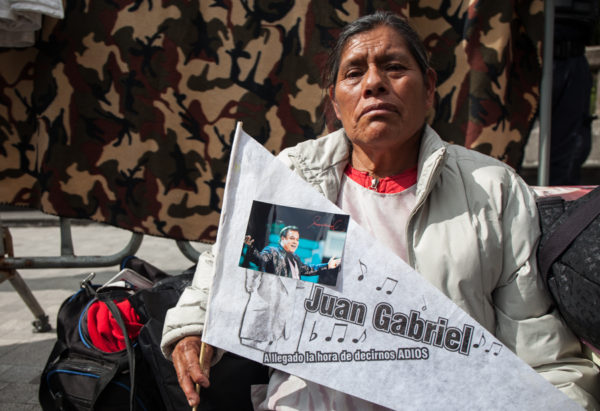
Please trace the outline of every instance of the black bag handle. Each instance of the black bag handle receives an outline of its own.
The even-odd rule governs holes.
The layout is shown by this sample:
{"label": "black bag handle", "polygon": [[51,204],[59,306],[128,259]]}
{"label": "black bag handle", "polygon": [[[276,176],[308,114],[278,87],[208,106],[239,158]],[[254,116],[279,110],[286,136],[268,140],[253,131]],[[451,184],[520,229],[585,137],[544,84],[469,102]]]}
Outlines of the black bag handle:
{"label": "black bag handle", "polygon": [[600,185],[593,190],[578,200],[576,200],[579,204],[565,219],[554,232],[550,234],[545,242],[539,251],[539,260],[540,270],[545,283],[551,266],[570,245],[576,238],[600,213]]}
{"label": "black bag handle", "polygon": [[121,315],[120,311],[112,299],[99,297],[99,300],[106,304],[121,329],[123,333],[124,339],[126,346],[129,366],[130,382],[130,410],[134,411],[135,387],[135,357],[125,324]]}

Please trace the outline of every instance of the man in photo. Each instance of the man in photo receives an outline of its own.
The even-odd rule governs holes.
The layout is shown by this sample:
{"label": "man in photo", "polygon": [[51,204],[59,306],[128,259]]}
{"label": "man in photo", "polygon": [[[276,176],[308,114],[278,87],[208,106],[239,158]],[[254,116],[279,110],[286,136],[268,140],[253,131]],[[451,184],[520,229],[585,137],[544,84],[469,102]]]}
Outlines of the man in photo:
{"label": "man in photo", "polygon": [[267,246],[260,252],[253,246],[254,240],[250,235],[246,236],[244,242],[248,247],[246,254],[249,260],[258,266],[260,271],[274,274],[280,276],[297,279],[301,279],[301,276],[307,276],[318,275],[328,270],[336,269],[341,264],[341,259],[333,257],[327,263],[317,264],[305,264],[295,253],[298,247],[300,239],[300,235],[298,227],[291,225],[283,228],[280,232],[280,239],[279,244],[275,246],[271,245]]}

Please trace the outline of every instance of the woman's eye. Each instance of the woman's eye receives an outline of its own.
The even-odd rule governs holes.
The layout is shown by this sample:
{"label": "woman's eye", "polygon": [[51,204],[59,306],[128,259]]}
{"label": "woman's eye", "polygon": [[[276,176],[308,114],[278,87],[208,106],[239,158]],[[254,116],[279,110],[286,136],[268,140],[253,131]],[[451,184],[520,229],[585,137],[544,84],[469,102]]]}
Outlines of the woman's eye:
{"label": "woman's eye", "polygon": [[347,72],[345,77],[348,78],[355,78],[360,76],[361,74],[362,73],[358,70],[351,70]]}
{"label": "woman's eye", "polygon": [[400,71],[404,69],[404,66],[400,64],[389,64],[386,66],[387,70],[392,71]]}

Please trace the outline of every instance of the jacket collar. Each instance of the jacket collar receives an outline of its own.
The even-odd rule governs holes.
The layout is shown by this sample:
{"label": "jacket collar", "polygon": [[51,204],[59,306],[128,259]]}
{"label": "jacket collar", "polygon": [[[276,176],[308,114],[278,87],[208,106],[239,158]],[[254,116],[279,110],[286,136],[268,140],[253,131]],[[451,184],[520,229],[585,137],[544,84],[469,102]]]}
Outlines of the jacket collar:
{"label": "jacket collar", "polygon": [[[296,170],[303,178],[314,186],[332,202],[336,202],[339,191],[340,184],[344,170],[349,161],[351,150],[351,144],[342,128],[315,140],[309,140],[301,143],[289,150],[288,155]],[[417,202],[430,191],[440,171],[445,158],[447,145],[429,125],[425,125],[421,142],[418,163]]]}
{"label": "jacket collar", "polygon": [[448,143],[444,142],[436,132],[428,125],[426,125],[422,136],[418,162],[418,173],[416,194],[418,203],[420,199],[427,195],[432,188],[436,180],[440,173],[445,160]]}
{"label": "jacket collar", "polygon": [[289,149],[287,155],[297,173],[310,183],[320,192],[327,197],[330,201],[336,202],[344,169],[348,162],[351,150],[351,144],[342,128],[336,131],[314,140],[307,140]]}

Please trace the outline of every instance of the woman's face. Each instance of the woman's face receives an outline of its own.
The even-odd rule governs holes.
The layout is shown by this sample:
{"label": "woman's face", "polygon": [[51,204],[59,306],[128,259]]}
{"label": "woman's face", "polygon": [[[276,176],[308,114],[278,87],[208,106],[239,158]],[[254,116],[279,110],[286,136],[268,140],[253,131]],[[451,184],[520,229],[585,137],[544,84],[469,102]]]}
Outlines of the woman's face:
{"label": "woman's face", "polygon": [[329,91],[337,117],[341,121],[348,136],[352,143],[368,150],[386,150],[402,147],[407,141],[420,138],[419,132],[424,125],[426,114],[433,104],[436,75],[434,71],[430,69],[423,75],[417,62],[410,52],[402,36],[395,29],[385,26],[379,26],[372,30],[358,34],[349,39],[342,52],[336,82]]}

